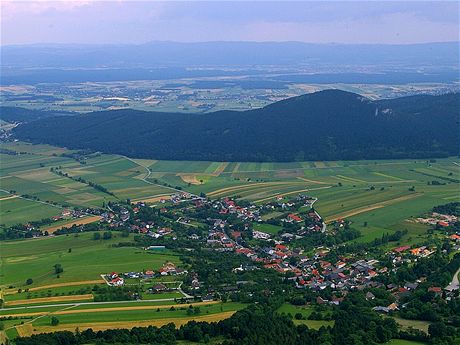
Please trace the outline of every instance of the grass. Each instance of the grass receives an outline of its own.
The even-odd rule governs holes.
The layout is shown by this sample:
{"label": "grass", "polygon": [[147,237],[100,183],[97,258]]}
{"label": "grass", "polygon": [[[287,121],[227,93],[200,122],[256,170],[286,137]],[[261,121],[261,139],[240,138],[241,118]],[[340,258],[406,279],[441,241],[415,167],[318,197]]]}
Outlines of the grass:
{"label": "grass", "polygon": [[6,227],[24,222],[25,218],[29,221],[39,220],[44,218],[48,218],[61,214],[61,209],[52,206],[21,198],[16,197],[2,200],[0,200],[0,222]]}
{"label": "grass", "polygon": [[414,320],[410,320],[404,319],[397,317],[392,317],[397,323],[397,324],[403,328],[407,328],[411,327],[415,329],[418,329],[426,333],[428,333],[428,328],[430,324],[430,323],[426,321]]}
{"label": "grass", "polygon": [[278,313],[283,314],[291,315],[293,317],[298,313],[302,314],[303,320],[297,320],[293,318],[293,322],[298,325],[299,324],[303,324],[308,326],[309,328],[318,329],[322,327],[333,326],[334,322],[333,321],[317,320],[307,320],[314,310],[311,306],[295,306],[288,303],[284,303],[277,311]]}
{"label": "grass", "polygon": [[264,224],[256,223],[252,226],[254,230],[263,232],[274,235],[278,233],[282,228],[283,227],[269,224]]}
{"label": "grass", "polygon": [[[96,322],[125,321],[136,321],[157,319],[180,318],[186,318],[190,316],[187,313],[188,305],[184,305],[182,306],[178,306],[172,311],[168,309],[161,309],[158,311],[155,309],[140,310],[114,311],[82,313],[59,315],[60,324],[70,324],[82,322]],[[239,303],[229,302],[227,303],[222,303],[200,306],[200,315],[214,314],[218,313],[243,309],[246,305]],[[38,326],[50,324],[50,317],[46,316],[37,320],[33,324]]]}
{"label": "grass", "polygon": [[426,345],[427,343],[416,341],[407,340],[401,339],[393,339],[386,343],[388,345]]}
{"label": "grass", "polygon": [[[193,319],[200,321],[217,321],[229,317],[236,311],[245,308],[244,304],[234,302],[205,304],[201,303],[191,304],[199,307],[200,313],[189,315],[187,312],[189,304],[180,305],[175,303],[173,311],[170,307],[172,302],[161,301],[155,302],[150,301],[146,302],[139,301],[134,303],[123,302],[111,304],[104,304],[92,303],[88,305],[80,305],[72,308],[64,307],[35,308],[31,306],[26,309],[12,310],[7,309],[0,311],[0,316],[12,313],[19,315],[31,315],[7,321],[6,327],[13,330],[16,325],[23,335],[31,335],[32,333],[49,332],[64,330],[74,331],[77,327],[81,329],[92,328],[96,330],[119,328],[144,327],[151,325],[160,326],[172,322],[179,326]],[[58,327],[50,327],[51,314],[59,318],[60,323]],[[11,340],[19,335],[11,330],[7,335]],[[21,326],[21,322],[29,323],[25,327]]]}
{"label": "grass", "polygon": [[[170,194],[172,190],[141,180],[146,174],[145,168],[137,163],[121,156],[113,155],[105,155],[93,156],[86,160],[86,164],[82,164],[68,157],[61,157],[60,154],[72,152],[65,149],[42,145],[31,145],[24,143],[2,143],[0,147],[18,152],[27,152],[26,154],[14,155],[0,154],[2,169],[0,173],[0,189],[9,191],[13,190],[18,195],[27,194],[45,201],[53,202],[66,206],[79,206],[100,207],[102,203],[110,201],[150,197],[162,194]],[[15,224],[57,215],[60,211],[46,205],[29,201],[19,201],[14,199],[0,200],[0,212],[1,222],[4,227]],[[61,166],[63,171],[75,177],[81,176],[87,180],[102,185],[109,190],[115,193],[116,197],[100,192],[89,186],[55,174],[51,172],[49,168]]]}
{"label": "grass", "polygon": [[[73,235],[9,242],[0,242],[1,261],[0,268],[1,281],[4,286],[12,285],[23,288],[26,280],[31,277],[35,283],[29,287],[67,282],[100,279],[100,275],[109,272],[141,271],[147,269],[159,269],[167,260],[179,264],[179,257],[170,251],[158,253],[150,253],[134,247],[112,247],[111,245],[123,240],[124,242],[130,238],[121,238],[116,232],[111,240],[100,240],[96,241],[92,239],[92,233],[82,233],[77,236]],[[64,270],[59,279],[53,272],[53,267],[56,263],[60,263]],[[69,253],[69,248],[73,250]]]}
{"label": "grass", "polygon": [[47,297],[62,296],[77,295],[91,293],[92,289],[95,285],[104,286],[107,284],[83,284],[85,285],[69,286],[65,286],[46,289],[36,290],[28,292],[24,291],[20,293],[8,294],[4,296],[4,300],[8,302],[9,301],[21,300],[39,298]]}

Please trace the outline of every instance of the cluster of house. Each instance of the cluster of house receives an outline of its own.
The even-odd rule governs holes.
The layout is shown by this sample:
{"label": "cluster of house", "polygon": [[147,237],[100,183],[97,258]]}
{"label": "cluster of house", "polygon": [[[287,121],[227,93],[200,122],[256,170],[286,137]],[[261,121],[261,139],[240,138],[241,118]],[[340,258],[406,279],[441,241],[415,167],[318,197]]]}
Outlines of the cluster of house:
{"label": "cluster of house", "polygon": [[[406,304],[401,304],[401,299],[411,294],[416,290],[419,285],[420,281],[415,282],[411,283],[408,282],[403,285],[405,286],[399,286],[394,284],[390,284],[385,286],[381,286],[379,287],[384,288],[391,293],[395,300],[396,301],[386,306],[375,306],[372,310],[382,313],[389,313],[400,310],[400,308],[406,307]],[[441,287],[434,286],[427,288],[427,291],[433,293],[434,297],[442,297],[443,293],[443,289]],[[370,291],[366,295],[366,299],[371,300],[375,299],[375,297]],[[446,300],[450,299],[450,297],[447,297]]]}
{"label": "cluster of house", "polygon": [[[200,200],[204,198],[202,198],[193,194],[186,192],[179,192],[181,193],[176,193],[172,195],[171,194],[170,200],[175,204],[182,202],[193,200]],[[167,199],[163,199],[159,201],[165,204],[166,200]]]}
{"label": "cluster of house", "polygon": [[457,216],[453,215],[440,214],[440,213],[433,212],[430,217],[423,218],[423,217],[416,218],[416,222],[424,224],[435,225],[437,225],[443,227],[447,227],[457,222],[458,218]]}
{"label": "cluster of house", "polygon": [[[225,231],[225,227],[227,223],[227,220],[215,219],[213,225],[209,230],[208,235],[206,242],[207,245],[215,248],[220,251],[233,251],[237,245],[234,239],[230,238],[230,237]],[[233,231],[231,235],[236,236],[238,235],[241,236],[240,232]]]}
{"label": "cluster of house", "polygon": [[93,209],[88,208],[88,209],[63,209],[60,215],[53,216],[50,218],[54,221],[57,221],[67,219],[74,219],[81,218],[89,215],[90,214],[94,215],[98,215],[101,213],[99,210]]}
{"label": "cluster of house", "polygon": [[319,291],[329,287],[335,290],[348,290],[350,289],[372,287],[375,283],[371,280],[378,275],[387,271],[386,267],[377,270],[374,266],[379,262],[376,260],[371,260],[367,261],[342,258],[337,263],[332,263],[323,259],[328,253],[329,249],[321,247],[317,248],[316,254],[310,258],[305,255],[302,249],[291,249],[285,244],[275,242],[273,246],[267,246],[259,248],[245,248],[241,246],[236,246],[235,253],[246,256],[256,263],[262,264],[266,268],[273,269],[281,273],[291,272],[290,278],[297,288],[308,288]]}
{"label": "cluster of house", "polygon": [[[101,216],[102,217],[101,222],[105,222],[105,223],[109,224],[109,227],[119,227],[124,225],[130,218],[130,214],[129,210],[125,207],[117,207],[117,211],[113,210],[102,213]],[[135,213],[139,212],[139,208],[134,206],[133,211]]]}
{"label": "cluster of house", "polygon": [[123,286],[125,283],[125,279],[148,279],[162,276],[173,275],[182,275],[187,273],[187,271],[181,268],[178,268],[173,262],[167,262],[156,272],[152,270],[146,270],[142,272],[130,272],[120,273],[114,272],[104,275],[103,277],[106,282],[109,286]]}
{"label": "cluster of house", "polygon": [[453,243],[453,250],[460,251],[460,232],[453,234],[449,236],[449,238]]}
{"label": "cluster of house", "polygon": [[409,260],[410,262],[411,257],[427,257],[435,253],[435,248],[430,248],[426,246],[417,247],[413,248],[411,246],[405,245],[392,249],[392,252],[390,254],[393,263],[397,263]]}
{"label": "cluster of house", "polygon": [[253,205],[248,206],[244,207],[237,205],[235,201],[228,198],[224,198],[223,200],[217,200],[212,203],[212,207],[217,210],[218,210],[220,215],[232,214],[236,214],[238,218],[244,221],[257,221],[261,220],[259,212],[260,207]]}
{"label": "cluster of house", "polygon": [[104,277],[105,281],[106,281],[107,285],[112,286],[123,286],[125,282],[123,277],[119,276],[119,274],[115,272],[111,272],[113,273],[106,274]]}

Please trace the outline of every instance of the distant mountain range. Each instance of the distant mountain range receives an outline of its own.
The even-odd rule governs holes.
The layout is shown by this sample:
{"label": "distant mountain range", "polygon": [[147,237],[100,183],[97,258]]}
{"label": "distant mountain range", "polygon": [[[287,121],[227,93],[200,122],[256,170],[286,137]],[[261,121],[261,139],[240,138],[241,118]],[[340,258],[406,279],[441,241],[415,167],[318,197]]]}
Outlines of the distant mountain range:
{"label": "distant mountain range", "polygon": [[399,84],[424,82],[449,83],[458,81],[459,42],[430,43],[401,45],[367,44],[315,44],[299,42],[204,42],[190,43],[168,42],[153,42],[139,45],[130,44],[120,45],[80,45],[62,44],[2,46],[1,85],[73,82],[106,82],[136,80],[159,80],[204,77],[252,77],[258,80],[275,77],[274,81],[283,82],[326,83],[360,83]]}
{"label": "distant mountain range", "polygon": [[273,161],[414,158],[441,157],[460,154],[460,93],[435,96],[423,95],[376,101],[370,100],[357,94],[336,90],[326,90],[280,101],[259,109],[239,112],[233,111],[221,111],[203,114],[163,113],[132,110],[116,110],[60,117],[58,121],[54,118],[42,118],[22,124],[14,129],[15,137],[35,143],[46,143],[76,149],[86,149],[126,155],[131,157],[173,160],[254,161]]}

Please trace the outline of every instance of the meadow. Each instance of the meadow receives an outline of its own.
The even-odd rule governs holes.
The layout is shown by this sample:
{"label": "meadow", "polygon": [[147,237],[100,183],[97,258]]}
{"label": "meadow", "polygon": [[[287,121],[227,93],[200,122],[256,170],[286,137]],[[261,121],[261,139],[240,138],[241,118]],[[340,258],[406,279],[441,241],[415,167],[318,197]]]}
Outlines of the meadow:
{"label": "meadow", "polygon": [[[307,325],[309,328],[318,329],[322,327],[322,326],[326,327],[334,325],[334,321],[316,320],[309,320],[308,318],[312,313],[314,311],[313,307],[309,306],[295,306],[291,304],[285,303],[281,305],[277,311],[278,313],[292,316],[294,323],[298,325],[301,324]],[[302,319],[298,320],[294,318],[296,314],[302,314]]]}
{"label": "meadow", "polygon": [[[1,261],[0,266],[0,276],[3,287],[13,286],[23,288],[27,279],[31,278],[34,282],[28,288],[39,286],[72,282],[101,280],[100,274],[112,272],[141,271],[149,269],[157,270],[166,262],[170,261],[177,264],[181,262],[177,255],[171,252],[151,253],[135,247],[114,247],[110,245],[123,241],[128,241],[129,237],[121,239],[116,232],[111,240],[93,240],[92,233],[82,233],[77,235],[59,236],[52,238],[30,239],[29,240],[0,242]],[[58,277],[54,272],[54,264],[61,264],[64,270]]]}

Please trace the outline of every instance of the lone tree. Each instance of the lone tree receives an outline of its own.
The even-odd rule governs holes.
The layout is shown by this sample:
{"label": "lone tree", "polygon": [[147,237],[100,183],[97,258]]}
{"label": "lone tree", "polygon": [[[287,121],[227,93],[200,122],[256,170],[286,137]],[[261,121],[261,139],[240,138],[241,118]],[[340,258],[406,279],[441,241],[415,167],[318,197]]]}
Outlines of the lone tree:
{"label": "lone tree", "polygon": [[54,267],[55,274],[59,274],[63,272],[64,271],[61,264],[55,264]]}
{"label": "lone tree", "polygon": [[59,323],[59,319],[57,317],[53,316],[51,318],[51,322],[50,322],[52,326],[57,326]]}
{"label": "lone tree", "polygon": [[112,237],[112,232],[108,231],[106,232],[104,232],[103,235],[103,239],[106,240],[111,239]]}
{"label": "lone tree", "polygon": [[32,278],[28,278],[26,281],[26,285],[29,285],[33,284],[33,279]]}

